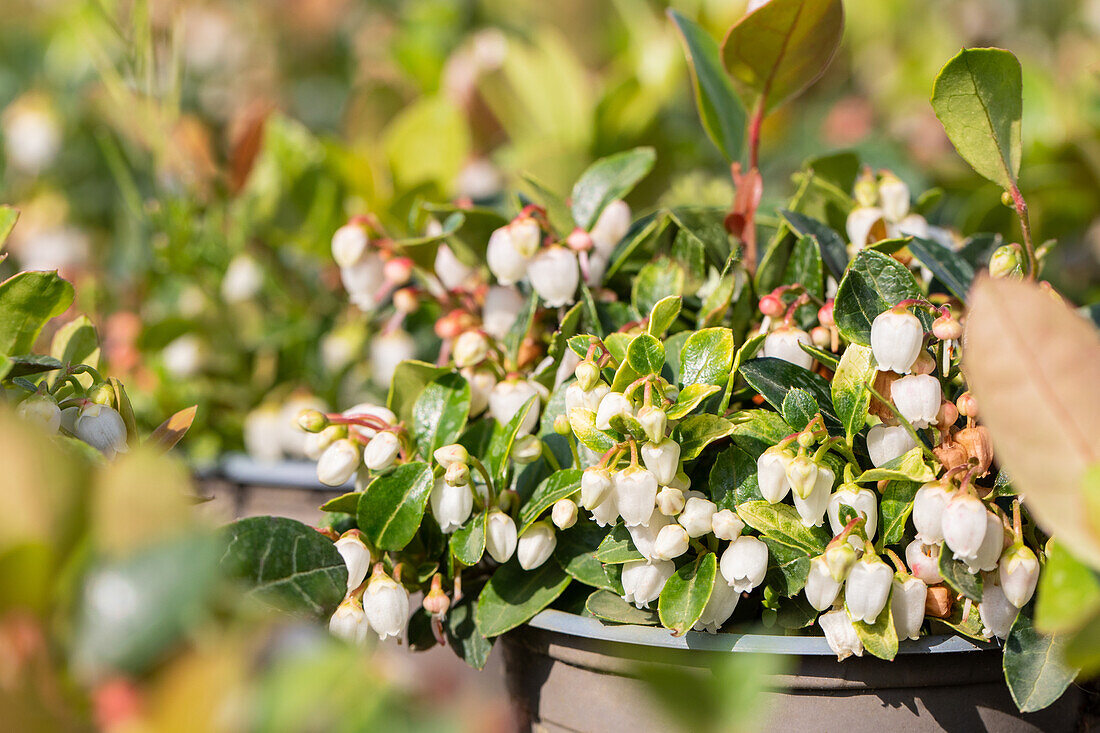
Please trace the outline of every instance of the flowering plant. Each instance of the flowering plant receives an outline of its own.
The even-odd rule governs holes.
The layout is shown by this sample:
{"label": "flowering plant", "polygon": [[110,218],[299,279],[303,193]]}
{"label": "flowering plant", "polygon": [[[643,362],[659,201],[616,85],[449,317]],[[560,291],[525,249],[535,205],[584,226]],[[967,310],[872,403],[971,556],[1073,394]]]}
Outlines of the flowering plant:
{"label": "flowering plant", "polygon": [[[946,64],[936,81],[932,105],[961,156],[1001,187],[1020,218],[1022,246],[981,234],[964,239],[927,223],[924,195],[913,202],[907,185],[888,172],[873,173],[848,152],[813,158],[796,176],[797,192],[773,217],[758,213],[764,187],[757,163],[762,121],[773,108],[802,90],[827,66],[842,33],[840,1],[772,0],[743,17],[720,48],[691,22],[672,13],[690,55],[703,127],[730,161],[737,192],[731,209],[688,207],[655,211],[635,220],[623,199],[654,165],[654,153],[644,147],[599,160],[582,175],[566,201],[533,182],[508,216],[477,208],[438,210],[421,238],[395,239],[370,219],[352,221],[333,237],[333,253],[353,297],[394,326],[426,304],[437,309],[438,362],[400,361],[394,369],[385,406],[365,403],[335,414],[308,409],[299,416],[322,483],[336,487],[355,477],[357,490],[326,503],[330,534],[347,567],[347,593],[331,617],[331,630],[349,639],[406,635],[414,647],[445,642],[475,667],[483,665],[493,640],[552,604],[616,623],[660,625],[677,634],[764,625],[793,635],[822,632],[839,659],[865,653],[892,660],[904,640],[949,630],[979,640],[1006,639],[1005,676],[1020,709],[1039,709],[1057,699],[1074,676],[1031,623],[1031,605],[1047,540],[997,463],[965,370],[963,339],[970,292],[990,277],[1036,280],[1048,246],[1035,248],[1019,186],[1020,65],[1009,51],[966,49]],[[760,29],[783,28],[789,42],[776,51]],[[426,593],[408,623],[411,590]],[[747,136],[748,165],[738,162]]]}

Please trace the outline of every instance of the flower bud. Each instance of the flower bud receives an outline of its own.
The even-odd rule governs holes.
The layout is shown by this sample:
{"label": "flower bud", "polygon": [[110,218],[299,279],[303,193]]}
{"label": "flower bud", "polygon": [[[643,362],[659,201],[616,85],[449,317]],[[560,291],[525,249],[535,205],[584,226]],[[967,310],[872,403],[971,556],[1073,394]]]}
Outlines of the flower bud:
{"label": "flower bud", "polygon": [[915,539],[906,547],[905,554],[906,562],[912,574],[929,585],[939,584],[943,580],[938,568],[940,549],[940,544],[925,544],[919,539]]}
{"label": "flower bud", "polygon": [[486,552],[497,562],[501,564],[506,563],[512,556],[516,549],[518,540],[516,525],[512,517],[499,510],[492,510],[486,518],[485,542]]}
{"label": "flower bud", "polygon": [[503,340],[518,318],[524,307],[526,301],[516,288],[508,286],[492,286],[486,293],[481,311],[482,327],[484,331],[495,338]]}
{"label": "flower bud", "polygon": [[631,561],[623,565],[621,578],[624,590],[623,599],[639,608],[649,608],[649,604],[657,600],[667,581],[675,571],[675,565],[670,561],[655,561],[651,563],[646,561]]}
{"label": "flower bud", "polygon": [[808,496],[804,498],[797,493],[793,494],[794,505],[804,526],[822,526],[827,510],[835,477],[834,471],[825,466],[819,466],[815,480],[814,488]]}
{"label": "flower bud", "polygon": [[962,337],[963,329],[960,323],[949,314],[951,313],[946,313],[933,320],[932,332],[935,337],[943,341],[957,341]]}
{"label": "flower bud", "polygon": [[733,588],[723,582],[715,582],[709,599],[699,619],[692,628],[697,631],[704,631],[708,633],[716,633],[734,613],[740,596]]}
{"label": "flower bud", "polygon": [[909,432],[904,426],[890,426],[879,424],[869,428],[866,441],[868,453],[872,463],[875,467],[880,467],[891,461],[904,455],[917,446]]}
{"label": "flower bud", "polygon": [[[862,489],[853,484],[844,484],[830,497],[827,512],[831,529],[834,536],[840,533],[847,524],[841,520],[840,513],[842,506],[849,506],[865,519],[864,531],[867,539],[873,540],[877,529],[878,513],[877,499],[875,493],[867,489]],[[850,536],[850,541],[855,540],[862,548],[862,542],[859,538]]]}
{"label": "flower bud", "polygon": [[995,278],[1009,278],[1018,280],[1023,278],[1027,271],[1026,258],[1020,245],[1012,243],[997,248],[991,256],[989,263],[989,271],[991,276]]}
{"label": "flower bud", "polygon": [[978,499],[970,494],[958,493],[947,504],[942,513],[942,529],[944,541],[956,557],[974,557],[980,549],[987,530],[987,511],[984,504]]}
{"label": "flower bud", "polygon": [[530,464],[539,458],[542,453],[542,443],[540,439],[533,435],[528,434],[519,436],[515,439],[511,453],[511,458],[517,463],[523,465]]}
{"label": "flower bud", "polygon": [[977,401],[970,391],[965,392],[956,400],[956,404],[959,414],[969,418],[974,419],[978,417],[978,406]]}
{"label": "flower bud", "polygon": [[489,344],[485,335],[478,330],[469,330],[462,333],[456,340],[454,346],[454,361],[456,366],[460,368],[471,367],[483,361],[488,356]]}
{"label": "flower bud", "polygon": [[968,458],[972,460],[976,467],[975,475],[984,477],[993,461],[993,450],[992,441],[987,428],[979,424],[959,431],[955,435],[955,442],[965,450]]}
{"label": "flower bud", "polygon": [[486,261],[490,270],[500,285],[507,286],[512,285],[526,278],[528,261],[533,254],[533,250],[526,254],[522,254],[518,249],[511,225],[507,225],[494,231],[490,236],[486,250]]}
{"label": "flower bud", "polygon": [[959,415],[957,408],[953,403],[945,400],[941,403],[940,408],[937,414],[937,424],[942,432],[954,425]]}
{"label": "flower bud", "polygon": [[433,576],[431,588],[422,601],[422,606],[428,613],[437,618],[445,615],[450,607],[450,599],[442,589],[442,577],[438,572]]}
{"label": "flower bud", "polygon": [[839,582],[844,582],[858,558],[856,550],[848,543],[828,547],[823,555],[826,564],[833,579]]}
{"label": "flower bud", "polygon": [[661,528],[654,542],[652,553],[655,560],[672,560],[687,552],[689,545],[689,539],[687,531],[681,526],[677,524],[670,524]]}
{"label": "flower bud", "polygon": [[883,173],[878,188],[880,204],[886,219],[892,222],[899,222],[908,215],[910,204],[908,186],[892,173],[887,171]]}
{"label": "flower bud", "polygon": [[598,366],[593,362],[589,360],[584,360],[579,363],[574,371],[577,382],[581,390],[586,392],[592,390],[600,380],[600,371]]}
{"label": "flower bud", "polygon": [[363,598],[363,604],[369,624],[382,641],[390,637],[398,637],[403,635],[409,615],[409,596],[405,588],[391,578],[382,570],[381,563],[377,563]]}
{"label": "flower bud", "polygon": [[[523,407],[533,397],[538,397],[538,392],[528,381],[518,378],[511,378],[498,383],[493,389],[489,396],[489,411],[492,417],[499,423],[503,425],[508,423]],[[528,412],[519,429],[519,433],[529,433],[537,426],[539,414],[539,405],[537,401]]]}
{"label": "flower bud", "polygon": [[604,397],[608,395],[610,388],[606,384],[598,383],[589,390],[583,390],[579,382],[575,382],[566,387],[566,414],[570,413],[573,409],[580,408],[593,412],[597,411]]}
{"label": "flower bud", "polygon": [[977,573],[981,571],[989,572],[997,569],[997,565],[1004,547],[1005,532],[1003,523],[997,515],[992,512],[986,512],[986,528],[981,545],[974,555],[959,558],[966,562],[971,573]]}
{"label": "flower bud", "polygon": [[684,527],[689,537],[697,538],[711,533],[713,529],[713,521],[717,508],[714,503],[704,498],[692,497],[687,500],[683,511],[678,518],[679,524]]}
{"label": "flower bud", "polygon": [[391,467],[398,455],[400,448],[399,439],[393,432],[383,431],[373,437],[364,449],[363,461],[367,468],[373,471],[382,471]]}
{"label": "flower bud", "polygon": [[438,248],[434,262],[433,271],[446,290],[451,291],[462,287],[475,272],[474,268],[469,267],[462,262],[448,245],[442,243]]}
{"label": "flower bud", "polygon": [[318,481],[327,486],[341,486],[351,479],[359,465],[360,459],[359,445],[354,441],[349,439],[342,439],[334,442],[326,449],[318,461],[316,469]]}
{"label": "flower bud", "polygon": [[773,293],[770,293],[763,296],[759,301],[758,308],[763,315],[772,318],[779,318],[784,314],[785,308],[782,301],[779,296]]}
{"label": "flower bud", "polygon": [[986,637],[995,636],[1002,639],[1006,638],[1019,612],[1018,608],[1010,602],[1000,586],[987,581],[983,586],[982,600],[979,606],[979,616],[983,625],[983,632]]}
{"label": "flower bud", "polygon": [[744,523],[734,511],[727,509],[716,511],[712,518],[712,530],[717,539],[722,540],[732,540],[739,536],[745,527]]}
{"label": "flower bud", "polygon": [[391,257],[385,261],[383,269],[385,280],[392,285],[402,285],[408,282],[413,272],[413,264],[411,259],[407,257]]}
{"label": "flower bud", "polygon": [[469,461],[469,455],[467,449],[463,446],[459,444],[450,444],[439,448],[434,451],[433,456],[438,463],[445,469],[449,468],[454,464],[467,464]]}
{"label": "flower bud", "polygon": [[862,249],[870,243],[878,241],[886,236],[886,231],[883,211],[876,207],[856,207],[850,212],[846,221],[846,232],[852,247],[857,250]]}
{"label": "flower bud", "polygon": [[929,375],[911,375],[894,381],[891,385],[891,397],[900,414],[916,428],[923,428],[936,424],[939,407],[942,397],[941,385],[937,379]]}
{"label": "flower bud", "polygon": [[441,478],[437,478],[430,493],[429,501],[433,514],[443,533],[448,534],[460,528],[467,520],[472,512],[473,496],[469,484],[454,485]]}
{"label": "flower bud", "polygon": [[297,421],[298,426],[303,430],[309,433],[319,433],[327,427],[329,422],[325,415],[321,411],[314,409],[303,410],[298,416]]}
{"label": "flower bud", "polygon": [[596,428],[602,430],[612,429],[609,420],[618,415],[629,417],[634,417],[633,404],[621,393],[615,392],[608,392],[600,401],[597,411],[595,423]]}
{"label": "flower bud", "polygon": [[813,364],[813,357],[802,349],[799,344],[811,345],[811,339],[807,333],[798,328],[781,326],[767,335],[764,341],[762,356],[767,357],[781,359],[799,366],[805,369],[810,369]]}
{"label": "flower bud", "polygon": [[786,465],[786,478],[795,495],[804,499],[810,496],[815,487],[820,467],[809,457],[803,454],[797,456]]}
{"label": "flower bud", "polygon": [[842,584],[834,579],[829,571],[825,556],[821,555],[812,559],[804,588],[807,599],[814,608],[819,611],[824,611],[832,606],[838,595]]}
{"label": "flower bud", "polygon": [[832,339],[832,335],[828,328],[821,326],[816,326],[810,330],[810,337],[813,344],[819,348],[823,349],[827,349],[831,343]]}
{"label": "flower bud", "polygon": [[680,445],[666,437],[658,443],[647,443],[642,446],[640,452],[644,464],[654,475],[658,484],[666,485],[672,482],[677,472],[680,454]]}
{"label": "flower bud", "polygon": [[629,466],[613,476],[613,482],[616,506],[627,527],[647,523],[653,514],[658,488],[658,481],[652,472],[638,466]]}
{"label": "flower bud", "polygon": [[344,533],[334,544],[344,561],[348,572],[347,589],[351,591],[361,585],[370,569],[372,562],[371,554],[363,540],[359,530],[353,529]]}
{"label": "flower bud", "polygon": [[902,581],[895,577],[893,581],[893,590],[891,598],[891,612],[895,630],[899,639],[918,639],[925,616],[925,608],[928,589],[926,584],[920,579],[912,577]]}
{"label": "flower bud", "polygon": [[872,323],[870,337],[872,350],[876,363],[876,368],[881,371],[893,371],[900,374],[909,374],[912,366],[921,351],[924,331],[920,320],[907,310],[890,309],[879,314]]}
{"label": "flower bud", "polygon": [[728,584],[737,592],[750,592],[762,582],[767,569],[768,559],[768,548],[760,539],[750,536],[740,536],[731,542],[722,555],[720,561],[720,572]]}
{"label": "flower bud", "polygon": [[845,584],[845,605],[852,620],[874,624],[879,614],[885,606],[891,589],[893,574],[889,566],[875,555],[869,553],[856,563],[850,571]]}
{"label": "flower bud", "polygon": [[555,245],[545,249],[533,258],[528,267],[528,275],[532,288],[545,302],[548,307],[555,308],[574,302],[574,295],[580,281],[580,273],[576,255],[564,247]]}
{"label": "flower bud", "polygon": [[544,564],[555,549],[557,540],[554,530],[550,525],[544,522],[536,522],[529,527],[518,540],[516,553],[520,566],[525,570],[532,570]]}
{"label": "flower bud", "polygon": [[944,540],[943,519],[943,514],[947,505],[955,496],[955,490],[939,482],[932,482],[923,485],[914,496],[912,515],[913,522],[916,529],[917,538],[926,544],[937,545]]}
{"label": "flower bud", "polygon": [[367,233],[363,227],[357,224],[346,224],[336,230],[331,241],[332,256],[339,267],[348,268],[358,264],[368,251],[370,243]]}
{"label": "flower bud", "polygon": [[785,450],[774,445],[762,453],[757,462],[759,488],[764,499],[773,504],[781,501],[787,494],[791,487],[787,477],[787,469],[794,458]]}
{"label": "flower bud", "polygon": [[336,637],[353,644],[362,645],[366,642],[370,630],[370,626],[362,604],[359,598],[349,595],[340,604],[330,619],[328,631]]}
{"label": "flower bud", "polygon": [[825,303],[818,311],[818,320],[821,326],[828,328],[835,326],[834,311],[834,306],[835,302],[833,298],[829,298]]}
{"label": "flower bud", "polygon": [[578,511],[576,503],[567,497],[559,500],[553,505],[551,513],[552,521],[559,529],[564,530],[568,529],[576,523],[578,516]]}
{"label": "flower bud", "polygon": [[598,467],[589,467],[583,471],[581,481],[581,504],[585,509],[592,511],[607,499],[612,492],[612,479],[610,473],[607,469]]}
{"label": "flower bud", "polygon": [[57,432],[61,425],[61,411],[56,401],[49,397],[42,395],[31,395],[22,401],[17,408],[17,413],[19,417],[43,429],[48,433],[53,434]]}
{"label": "flower bud", "polygon": [[683,492],[679,489],[668,487],[664,487],[658,492],[656,500],[657,507],[661,514],[670,517],[676,516],[682,512],[686,504],[686,500]]}
{"label": "flower bud", "polygon": [[820,626],[830,647],[836,655],[839,662],[853,655],[862,657],[863,652],[863,645],[848,614],[843,610],[835,610],[821,615],[818,620]]}
{"label": "flower bud", "polygon": [[455,486],[467,486],[470,482],[470,471],[467,464],[453,463],[446,470],[444,474],[444,480],[448,485]]}
{"label": "flower bud", "polygon": [[647,436],[652,443],[660,443],[664,440],[667,426],[667,415],[663,409],[650,405],[642,407],[637,414],[637,418]]}
{"label": "flower bud", "polygon": [[81,408],[76,419],[74,429],[76,437],[100,451],[109,459],[113,459],[117,453],[124,453],[128,451],[127,436],[127,429],[122,417],[114,408],[106,405],[91,403]]}
{"label": "flower bud", "polygon": [[1017,608],[1023,608],[1030,600],[1034,594],[1039,576],[1039,564],[1035,553],[1029,548],[1021,544],[1016,544],[1008,549],[1000,559],[998,571],[1000,584],[1003,592],[1008,601]]}

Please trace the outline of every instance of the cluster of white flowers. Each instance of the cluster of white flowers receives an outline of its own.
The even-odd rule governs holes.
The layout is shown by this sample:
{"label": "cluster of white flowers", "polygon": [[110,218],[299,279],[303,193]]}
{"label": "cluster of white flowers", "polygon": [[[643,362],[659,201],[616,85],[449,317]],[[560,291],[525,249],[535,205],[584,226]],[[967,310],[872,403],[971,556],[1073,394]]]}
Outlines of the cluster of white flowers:
{"label": "cluster of white flowers", "polygon": [[951,236],[949,232],[930,225],[922,215],[911,211],[910,192],[908,186],[894,174],[884,170],[877,181],[868,169],[856,184],[855,193],[858,205],[848,214],[846,229],[852,253],[884,239],[894,239],[909,236],[933,239],[951,245]]}
{"label": "cluster of white flowers", "polygon": [[51,396],[44,394],[33,394],[24,399],[16,409],[19,416],[50,434],[55,434],[62,430],[67,434],[77,438],[101,452],[106,458],[111,459],[120,453],[129,452],[128,432],[124,419],[118,411],[109,405],[86,400],[81,405],[72,405],[62,409]]}
{"label": "cluster of white flowers", "polygon": [[397,418],[390,409],[369,403],[361,403],[337,415],[324,415],[320,411],[308,409],[299,414],[297,425],[306,432],[304,454],[317,462],[316,469],[318,481],[323,485],[337,487],[349,481],[361,467],[373,472],[382,472],[391,468],[396,462],[403,449]]}
{"label": "cluster of white flowers", "polygon": [[365,577],[372,564],[372,554],[359,531],[353,529],[343,534],[334,544],[343,558],[348,574],[346,596],[330,619],[329,628],[334,635],[353,643],[365,644],[372,630],[381,641],[391,637],[401,638],[404,634],[410,610],[409,592],[395,579],[385,572],[383,563],[377,562],[368,582]]}

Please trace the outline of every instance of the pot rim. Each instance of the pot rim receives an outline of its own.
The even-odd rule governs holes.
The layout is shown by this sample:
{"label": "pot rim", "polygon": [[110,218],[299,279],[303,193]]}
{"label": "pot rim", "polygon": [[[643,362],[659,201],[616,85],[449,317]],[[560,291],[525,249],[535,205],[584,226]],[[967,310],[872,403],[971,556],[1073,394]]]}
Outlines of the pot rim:
{"label": "pot rim", "polygon": [[308,490],[334,493],[355,491],[354,476],[341,486],[334,487],[322,485],[316,478],[316,461],[296,459],[284,459],[273,462],[264,462],[243,453],[227,453],[220,458],[208,475],[239,485]]}
{"label": "pot rim", "polygon": [[[824,636],[787,636],[751,633],[725,633],[713,634],[691,631],[677,638],[664,628],[633,625],[605,625],[595,618],[582,616],[547,608],[532,618],[526,625],[537,629],[590,639],[670,649],[716,652],[747,652],[805,656],[835,656]],[[926,654],[976,652],[999,650],[1001,645],[993,642],[978,643],[957,635],[933,635],[914,640],[900,641],[898,654]]]}

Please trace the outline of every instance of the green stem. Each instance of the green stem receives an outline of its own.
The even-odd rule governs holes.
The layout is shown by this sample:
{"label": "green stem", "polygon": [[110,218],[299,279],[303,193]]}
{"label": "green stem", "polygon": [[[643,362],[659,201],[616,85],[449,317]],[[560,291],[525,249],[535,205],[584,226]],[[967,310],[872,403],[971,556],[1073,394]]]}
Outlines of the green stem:
{"label": "green stem", "polygon": [[489,473],[480,460],[475,456],[471,455],[469,459],[476,469],[481,475],[485,482],[490,496],[491,503],[495,503],[497,495],[493,482]]}

